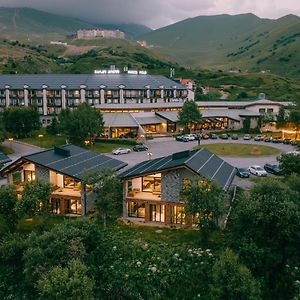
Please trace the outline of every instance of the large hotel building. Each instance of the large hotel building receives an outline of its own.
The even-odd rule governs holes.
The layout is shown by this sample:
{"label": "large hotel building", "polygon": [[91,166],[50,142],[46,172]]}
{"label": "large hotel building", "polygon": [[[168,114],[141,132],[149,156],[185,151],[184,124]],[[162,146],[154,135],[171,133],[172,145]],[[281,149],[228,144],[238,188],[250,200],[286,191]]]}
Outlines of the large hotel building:
{"label": "large hotel building", "polygon": [[[36,105],[40,113],[43,126],[49,125],[53,117],[59,114],[61,110],[68,107],[72,109],[85,102],[102,112],[104,117],[106,134],[112,137],[120,137],[134,134],[174,132],[179,129],[177,125],[177,115],[186,100],[194,100],[194,85],[186,81],[182,84],[162,76],[139,74],[37,74],[33,75],[0,75],[0,110],[13,106],[27,106]],[[256,127],[258,117],[264,113],[276,115],[282,105],[287,106],[288,102],[278,102],[263,99],[255,101],[245,101],[241,102],[223,101],[196,102],[204,118],[203,129],[241,129],[245,117],[251,117],[251,127]]]}

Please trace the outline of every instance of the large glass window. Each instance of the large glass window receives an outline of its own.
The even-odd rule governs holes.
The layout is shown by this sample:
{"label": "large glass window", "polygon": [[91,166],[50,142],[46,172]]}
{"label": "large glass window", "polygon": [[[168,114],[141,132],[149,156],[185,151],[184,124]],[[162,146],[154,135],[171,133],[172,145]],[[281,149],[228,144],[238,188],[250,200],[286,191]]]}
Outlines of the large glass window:
{"label": "large glass window", "polygon": [[145,205],[146,204],[142,203],[133,202],[132,201],[128,203],[128,216],[130,217],[141,218],[145,218]]}
{"label": "large glass window", "polygon": [[76,199],[66,199],[66,213],[69,214],[81,214],[81,201]]}
{"label": "large glass window", "polygon": [[150,204],[150,221],[155,222],[165,222],[165,205],[158,205]]}
{"label": "large glass window", "polygon": [[171,209],[171,223],[174,224],[185,224],[186,222],[186,218],[185,211],[184,207],[177,206],[173,206]]}
{"label": "large glass window", "polygon": [[30,182],[35,180],[35,171],[33,171],[25,170],[24,173],[24,181],[26,181]]}
{"label": "large glass window", "polygon": [[12,173],[12,176],[13,184],[18,184],[22,182],[21,177],[21,172],[19,171]]}
{"label": "large glass window", "polygon": [[143,177],[143,182],[142,184],[143,192],[152,192],[150,193],[156,192],[160,192],[161,190],[161,174],[154,174],[156,175],[152,175]]}

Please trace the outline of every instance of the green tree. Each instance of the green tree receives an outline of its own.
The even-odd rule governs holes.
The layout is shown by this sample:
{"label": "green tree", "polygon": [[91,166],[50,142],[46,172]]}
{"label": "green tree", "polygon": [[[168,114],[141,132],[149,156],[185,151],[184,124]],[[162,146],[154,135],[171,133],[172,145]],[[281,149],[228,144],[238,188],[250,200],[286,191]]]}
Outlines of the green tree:
{"label": "green tree", "polygon": [[288,264],[292,265],[298,263],[300,258],[299,252],[300,242],[300,195],[285,185],[277,180],[270,179],[256,185],[250,192],[249,196],[241,197],[232,212],[227,229],[230,229],[232,245],[242,260],[255,276],[261,278],[264,295],[270,299],[274,297],[277,299],[289,299],[293,292],[291,288],[292,284],[291,277],[286,274],[285,267]]}
{"label": "green tree", "polygon": [[198,226],[201,230],[201,237],[205,243],[207,240],[210,229],[215,227],[217,221],[222,214],[224,210],[225,194],[221,187],[217,185],[214,181],[206,179],[204,180],[193,181],[185,185],[182,189],[181,194],[185,203],[186,210],[187,214],[194,216],[198,224]]}
{"label": "green tree", "polygon": [[300,195],[300,176],[297,174],[294,173],[292,174],[288,177],[285,180],[286,185],[292,190],[298,192]]}
{"label": "green tree", "polygon": [[[300,130],[300,105],[298,102],[297,105],[294,106],[290,108],[290,112],[289,114],[288,121],[290,124],[290,125],[294,127],[297,132]],[[298,135],[296,134],[295,140],[296,139],[298,138]]]}
{"label": "green tree", "polygon": [[111,169],[104,169],[100,171],[93,174],[87,174],[83,184],[88,184],[92,185],[92,189],[96,196],[94,205],[97,212],[101,218],[105,227],[108,220],[114,220],[121,215],[122,209],[122,182]]}
{"label": "green tree", "polygon": [[198,109],[196,102],[192,101],[186,101],[183,105],[182,110],[178,112],[178,124],[184,127],[184,130],[187,131],[194,129],[202,122],[202,116],[199,110]]}
{"label": "green tree", "polygon": [[59,133],[60,130],[58,121],[56,117],[55,116],[52,120],[51,125],[46,128],[47,129],[47,133],[54,135]]}
{"label": "green tree", "polygon": [[299,154],[289,153],[285,153],[287,154],[282,154],[279,158],[279,165],[285,175],[289,175],[293,173],[300,175],[300,156]]}
{"label": "green tree", "polygon": [[251,121],[250,117],[245,117],[243,121],[243,130],[245,133],[249,133],[250,131]]}
{"label": "green tree", "polygon": [[286,124],[286,112],[284,107],[282,105],[279,110],[279,112],[276,118],[276,126],[277,128],[281,128],[285,126]]}
{"label": "green tree", "polygon": [[94,282],[88,275],[88,269],[83,262],[77,259],[72,259],[66,267],[57,266],[52,269],[48,272],[44,274],[37,284],[37,288],[39,295],[39,299],[60,300],[80,300],[85,299],[89,300],[94,299],[93,290]]}
{"label": "green tree", "polygon": [[212,272],[213,282],[210,288],[211,299],[216,300],[256,300],[261,299],[260,294],[259,286],[248,268],[240,263],[237,255],[234,254],[232,250],[228,249],[222,252],[212,268]]}
{"label": "green tree", "polygon": [[40,211],[44,212],[48,212],[49,206],[49,201],[51,190],[51,184],[45,181],[40,180],[36,180],[31,182],[26,182],[22,195],[22,199],[21,204],[20,203],[22,213],[30,215],[34,215],[36,212]]}
{"label": "green tree", "polygon": [[3,117],[3,122],[5,130],[12,134],[18,138],[29,136],[33,130],[40,128],[39,114],[36,107],[9,107],[4,110]]}
{"label": "green tree", "polygon": [[83,144],[86,139],[91,139],[95,134],[98,135],[102,133],[104,124],[102,114],[84,102],[83,104],[79,105],[77,109],[72,111],[69,109],[63,110],[59,116],[59,121],[61,130],[69,137],[71,142],[77,144]]}
{"label": "green tree", "polygon": [[0,189],[0,214],[1,218],[5,221],[9,228],[12,229],[14,228],[17,222],[18,218],[18,213],[17,209],[18,203],[16,188],[13,186],[2,186]]}

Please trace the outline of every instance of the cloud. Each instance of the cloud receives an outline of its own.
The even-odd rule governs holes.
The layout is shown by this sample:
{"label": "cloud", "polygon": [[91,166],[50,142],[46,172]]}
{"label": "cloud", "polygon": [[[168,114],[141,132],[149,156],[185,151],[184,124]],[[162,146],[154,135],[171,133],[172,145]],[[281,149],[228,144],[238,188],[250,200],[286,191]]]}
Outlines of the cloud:
{"label": "cloud", "polygon": [[54,13],[72,16],[82,19],[95,22],[116,23],[137,23],[144,24],[153,28],[156,28],[170,24],[189,17],[194,17],[200,15],[222,14],[224,13],[235,14],[251,12],[261,17],[272,18],[277,18],[289,13],[300,14],[300,2],[297,0],[198,0],[84,0],[52,0],[48,1],[42,0],[0,0],[0,6],[7,6],[14,7],[18,6],[25,7],[30,7],[43,10]]}

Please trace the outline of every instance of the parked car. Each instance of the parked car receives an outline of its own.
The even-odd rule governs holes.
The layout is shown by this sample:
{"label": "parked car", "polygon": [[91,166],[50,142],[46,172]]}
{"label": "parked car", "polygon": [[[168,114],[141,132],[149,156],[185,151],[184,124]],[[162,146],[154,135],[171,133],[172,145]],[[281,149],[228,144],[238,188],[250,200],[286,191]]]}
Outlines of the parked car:
{"label": "parked car", "polygon": [[272,138],[272,143],[279,143],[279,139],[275,137]]}
{"label": "parked car", "polygon": [[248,170],[244,168],[237,168],[237,173],[236,175],[241,178],[249,178],[250,176],[250,174]]}
{"label": "parked car", "polygon": [[266,136],[264,139],[264,142],[269,142],[267,143],[271,142],[271,137],[270,136]]}
{"label": "parked car", "polygon": [[183,136],[183,138],[189,140],[187,141],[192,141],[196,140],[196,138],[194,134],[187,134]]}
{"label": "parked car", "polygon": [[292,140],[291,139],[290,144],[294,146],[298,146],[299,142],[296,140]]}
{"label": "parked car", "polygon": [[138,152],[143,151],[147,151],[148,149],[148,147],[142,144],[138,145],[136,145],[133,147],[133,151]]}
{"label": "parked car", "polygon": [[254,141],[262,141],[263,140],[262,135],[256,135],[254,139]]}
{"label": "parked car", "polygon": [[230,137],[226,134],[221,134],[220,137],[220,139],[226,140]]}
{"label": "parked car", "polygon": [[267,176],[267,173],[261,166],[253,165],[249,167],[248,171],[252,174],[260,177],[263,177]]}
{"label": "parked car", "polygon": [[218,136],[215,134],[211,134],[210,138],[213,139],[218,139]]}
{"label": "parked car", "polygon": [[266,164],[264,166],[265,171],[272,174],[277,175],[283,175],[283,171],[280,169],[278,165]]}
{"label": "parked car", "polygon": [[231,138],[233,140],[238,140],[239,138],[237,134],[233,134]]}
{"label": "parked car", "polygon": [[209,135],[207,134],[202,134],[201,138],[205,140],[209,139]]}
{"label": "parked car", "polygon": [[112,150],[112,154],[116,155],[127,154],[131,152],[131,149],[127,148],[117,148]]}
{"label": "parked car", "polygon": [[283,141],[283,144],[290,144],[291,139],[287,138],[286,137]]}
{"label": "parked car", "polygon": [[183,138],[184,136],[183,135],[179,135],[175,137],[176,141],[178,141],[183,142]]}
{"label": "parked car", "polygon": [[251,140],[251,136],[249,134],[245,134],[243,138],[243,140]]}

